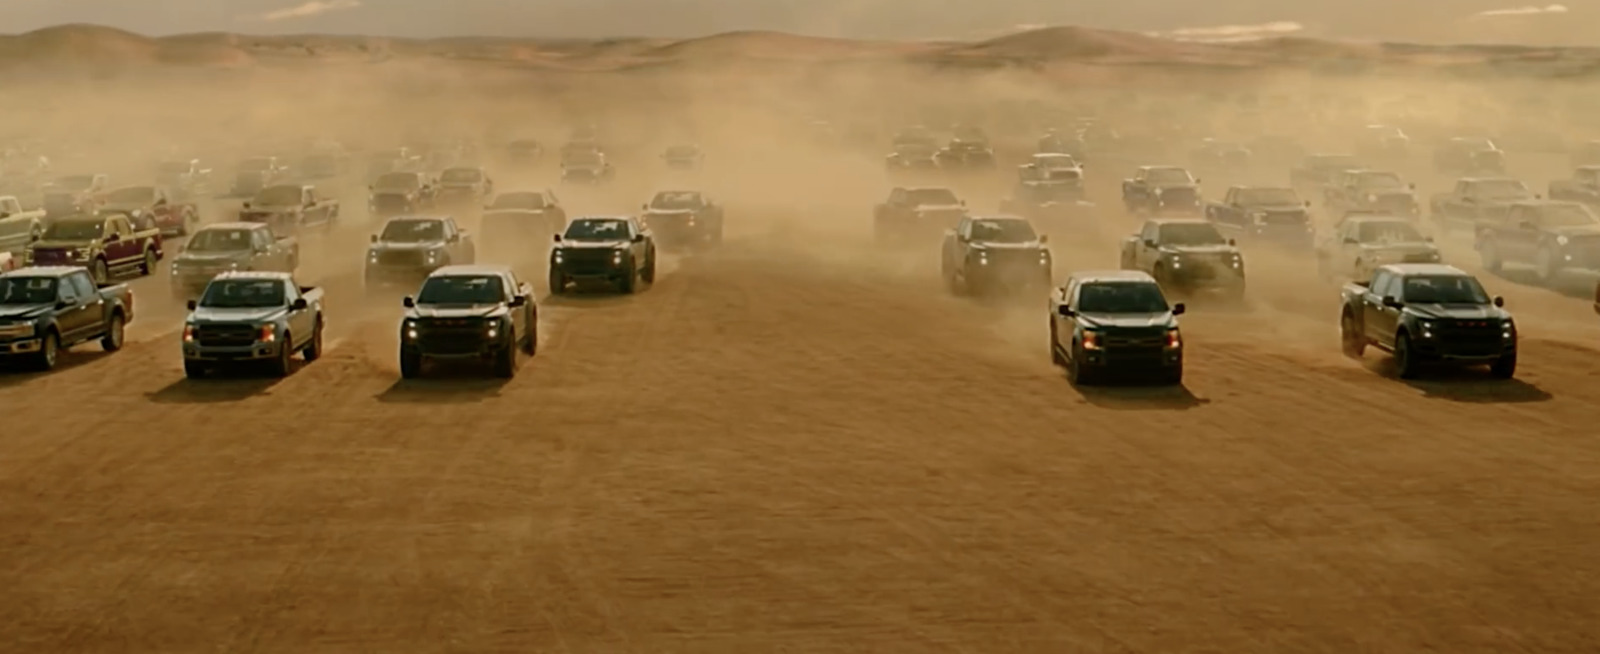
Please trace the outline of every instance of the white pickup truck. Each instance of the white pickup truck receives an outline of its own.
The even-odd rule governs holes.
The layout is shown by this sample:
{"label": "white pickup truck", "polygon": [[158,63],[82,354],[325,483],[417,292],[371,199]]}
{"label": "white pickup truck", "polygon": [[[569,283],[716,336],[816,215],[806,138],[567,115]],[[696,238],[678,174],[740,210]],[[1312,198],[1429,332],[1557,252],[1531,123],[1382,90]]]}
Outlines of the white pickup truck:
{"label": "white pickup truck", "polygon": [[45,211],[41,209],[24,210],[18,198],[14,196],[0,196],[0,252],[10,253],[20,258],[20,254],[25,250],[30,243],[38,239],[44,230]]}

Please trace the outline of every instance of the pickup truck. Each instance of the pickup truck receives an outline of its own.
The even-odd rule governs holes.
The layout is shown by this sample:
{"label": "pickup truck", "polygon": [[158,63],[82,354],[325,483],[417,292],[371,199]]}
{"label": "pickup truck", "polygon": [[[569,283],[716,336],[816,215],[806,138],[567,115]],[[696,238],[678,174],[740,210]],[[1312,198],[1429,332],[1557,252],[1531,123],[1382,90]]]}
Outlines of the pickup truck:
{"label": "pickup truck", "polygon": [[23,267],[0,274],[0,358],[25,360],[36,369],[46,371],[56,368],[60,352],[77,344],[99,340],[103,349],[109,352],[121,349],[124,343],[124,328],[133,318],[133,293],[125,284],[96,284],[83,268],[72,266]]}
{"label": "pickup truck", "polygon": [[272,224],[275,232],[286,235],[298,235],[304,231],[331,228],[341,213],[339,200],[322,196],[314,186],[284,184],[271,186],[260,190],[251,201],[245,203],[239,214],[240,221]]}
{"label": "pickup truck", "polygon": [[599,183],[612,181],[615,175],[615,170],[607,155],[598,149],[582,150],[564,150],[560,163],[562,181],[578,183]]}
{"label": "pickup truck", "polygon": [[106,212],[98,215],[80,215],[56,220],[49,225],[39,240],[30,245],[25,254],[28,265],[43,266],[75,266],[88,268],[95,283],[107,284],[113,275],[134,272],[143,275],[151,275],[164,255],[160,230],[150,219],[124,213]]}
{"label": "pickup truck", "polygon": [[16,196],[0,196],[0,252],[6,252],[20,257],[28,245],[41,237],[45,228],[45,211],[41,209],[25,210]]}
{"label": "pickup truck", "polygon": [[1291,187],[1233,186],[1228,189],[1221,201],[1208,203],[1205,209],[1205,218],[1223,232],[1247,239],[1305,249],[1312,248],[1315,232],[1309,211],[1310,200],[1303,200]]}
{"label": "pickup truck", "polygon": [[1436,149],[1433,157],[1435,169],[1442,173],[1472,176],[1505,175],[1505,153],[1490,139],[1479,137],[1456,137],[1448,140]]}
{"label": "pickup truck", "polygon": [[1124,373],[1156,376],[1163,384],[1181,385],[1183,374],[1183,343],[1177,317],[1186,311],[1183,303],[1169,304],[1158,282],[1146,273],[1131,271],[1090,271],[1073,274],[1064,285],[1053,292],[1050,302],[1050,347],[1053,364],[1067,368],[1069,380],[1075,385],[1089,385],[1113,374]]}
{"label": "pickup truck", "polygon": [[1203,205],[1199,189],[1200,179],[1194,178],[1186,168],[1175,166],[1140,166],[1132,177],[1123,180],[1121,186],[1122,199],[1125,207],[1130,213],[1140,213],[1154,215],[1192,215],[1201,214]]}
{"label": "pickup truck", "polygon": [[1487,363],[1492,374],[1501,379],[1514,377],[1517,361],[1517,329],[1500,296],[1491,299],[1475,277],[1451,265],[1414,263],[1384,265],[1375,269],[1370,280],[1348,283],[1342,288],[1341,339],[1343,354],[1359,360],[1369,345],[1393,354],[1398,377],[1411,380],[1419,375],[1422,365],[1435,361],[1477,366]]}
{"label": "pickup truck", "polygon": [[104,195],[102,210],[132,214],[149,215],[154,221],[164,237],[187,236],[198,224],[199,207],[191,202],[179,202],[174,200],[165,188],[154,186],[129,186],[110,191]]}
{"label": "pickup truck", "polygon": [[984,295],[1005,291],[1049,288],[1052,282],[1053,263],[1047,237],[1037,233],[1030,221],[1025,218],[1008,216],[964,217],[954,229],[947,231],[941,250],[941,274],[948,291],[960,295]]}
{"label": "pickup truck", "polygon": [[462,209],[479,206],[494,194],[494,182],[483,168],[472,166],[455,166],[443,170],[439,177],[439,185],[435,200],[439,206],[449,209]]}
{"label": "pickup truck", "polygon": [[1600,220],[1586,205],[1576,202],[1535,200],[1512,203],[1507,211],[1483,218],[1478,222],[1475,232],[1475,243],[1485,269],[1494,272],[1500,271],[1506,263],[1532,266],[1540,282],[1548,285],[1565,271],[1600,273]]}
{"label": "pickup truck", "polygon": [[268,224],[258,223],[234,222],[213,224],[199,229],[180,249],[170,266],[170,289],[174,298],[185,299],[197,297],[211,279],[222,273],[236,271],[271,271],[291,273],[296,270],[299,260],[299,244],[294,236],[278,236]]}
{"label": "pickup truck", "polygon": [[654,194],[650,201],[641,205],[641,221],[649,227],[664,247],[706,245],[714,245],[722,242],[724,207],[708,195],[699,191],[685,190],[662,190]]}
{"label": "pickup truck", "polygon": [[701,148],[694,144],[677,144],[666,148],[661,157],[668,168],[674,170],[695,170],[700,168],[703,162],[704,154]]}
{"label": "pickup truck", "polygon": [[182,352],[186,377],[203,378],[216,369],[232,365],[265,362],[276,376],[287,376],[292,370],[291,358],[298,352],[308,364],[323,354],[323,290],[298,284],[288,272],[241,271],[220,274],[208,283],[198,299],[187,302],[189,312],[182,333]]}
{"label": "pickup truck", "polygon": [[399,363],[402,378],[415,378],[422,374],[424,364],[431,360],[475,360],[489,363],[496,377],[511,378],[518,371],[518,354],[535,355],[538,343],[538,310],[531,285],[522,282],[508,266],[457,265],[440,268],[429,274],[415,297],[408,296],[402,301],[406,310],[400,329]]}
{"label": "pickup truck", "polygon": [[1018,181],[1058,182],[1076,188],[1081,196],[1084,182],[1084,165],[1069,154],[1033,154],[1029,162],[1018,167]]}
{"label": "pickup truck", "polygon": [[1096,205],[1084,199],[1082,186],[1065,185],[1059,182],[1043,181],[1023,181],[1017,183],[1010,195],[1002,200],[999,207],[1002,214],[1014,215],[1027,218],[1036,224],[1050,228],[1077,229],[1081,227],[1080,220],[1091,218]]}
{"label": "pickup truck", "polygon": [[175,199],[190,201],[201,196],[208,195],[211,191],[212,169],[203,167],[198,159],[163,161],[156,166],[155,185],[170,189]]}
{"label": "pickup truck", "polygon": [[1192,219],[1157,218],[1147,220],[1139,233],[1127,237],[1122,243],[1120,255],[1121,269],[1144,271],[1169,291],[1216,291],[1234,299],[1243,298],[1245,290],[1245,271],[1243,258],[1234,240],[1225,238],[1215,225],[1207,221]]}
{"label": "pickup truck", "polygon": [[1388,171],[1361,169],[1342,171],[1324,190],[1323,197],[1325,206],[1337,215],[1350,211],[1383,211],[1398,215],[1420,216],[1420,208],[1415,192],[1415,184],[1408,184],[1396,173]]}
{"label": "pickup truck", "polygon": [[42,207],[51,218],[93,211],[99,207],[99,196],[109,187],[108,176],[103,174],[65,176],[57,178],[43,187]]}
{"label": "pickup truck", "polygon": [[651,283],[655,282],[657,267],[657,251],[653,233],[646,224],[631,216],[590,216],[571,221],[563,233],[554,235],[549,267],[549,287],[552,295],[566,295],[569,285],[590,281],[599,281],[611,284],[624,294],[634,294],[640,282]]}
{"label": "pickup truck", "polygon": [[412,213],[433,208],[435,189],[431,180],[422,172],[396,171],[382,174],[369,187],[368,212],[373,217],[381,218]]}
{"label": "pickup truck", "polygon": [[280,163],[277,157],[269,156],[263,156],[246,159],[236,166],[234,179],[227,194],[231,197],[251,197],[267,187],[281,183],[288,179],[289,173],[287,167]]}
{"label": "pickup truck", "polygon": [[1549,183],[1548,190],[1548,199],[1580,202],[1592,206],[1600,206],[1600,165],[1585,165],[1575,169],[1571,178],[1564,180],[1556,180]]}
{"label": "pickup truck", "polygon": [[1451,191],[1434,195],[1430,199],[1430,217],[1441,231],[1449,231],[1453,229],[1475,230],[1479,221],[1495,218],[1504,214],[1513,203],[1539,199],[1523,182],[1512,178],[1498,177],[1475,177],[1459,179]]}
{"label": "pickup truck", "polygon": [[953,226],[968,215],[965,201],[958,198],[954,191],[946,187],[894,187],[885,202],[878,205],[874,210],[873,225],[876,241],[881,244],[890,244],[927,235],[936,235]]}
{"label": "pickup truck", "polygon": [[540,163],[544,155],[543,145],[539,140],[523,138],[511,141],[506,147],[506,157],[509,164],[518,167],[528,167]]}
{"label": "pickup truck", "polygon": [[365,264],[364,282],[369,290],[375,290],[395,284],[413,285],[442,266],[454,264],[473,264],[476,259],[476,242],[472,235],[458,225],[452,216],[416,216],[390,218],[379,233],[371,236]]}
{"label": "pickup truck", "polygon": [[1423,235],[1412,221],[1405,217],[1375,215],[1350,214],[1335,225],[1329,237],[1319,243],[1316,252],[1319,274],[1329,280],[1344,277],[1368,280],[1375,267],[1389,263],[1436,263],[1441,261],[1440,251],[1431,238]]}

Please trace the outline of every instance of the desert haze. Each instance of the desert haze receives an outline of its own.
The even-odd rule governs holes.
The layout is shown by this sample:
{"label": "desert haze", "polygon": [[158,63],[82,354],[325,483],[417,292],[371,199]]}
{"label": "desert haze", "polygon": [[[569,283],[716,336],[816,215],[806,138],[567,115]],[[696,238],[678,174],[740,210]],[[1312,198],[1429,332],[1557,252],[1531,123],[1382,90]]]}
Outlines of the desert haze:
{"label": "desert haze", "polygon": [[[76,23],[0,37],[0,77],[6,84],[0,231],[8,268],[60,251],[94,272],[113,241],[63,245],[54,225],[121,215],[105,204],[116,188],[155,185],[171,199],[125,215],[179,221],[101,281],[108,301],[132,306],[117,331],[69,342],[50,316],[59,306],[1,299],[0,408],[0,642],[31,652],[1427,652],[1594,652],[1600,649],[1600,450],[1591,423],[1600,405],[1593,277],[1583,245],[1600,187],[1581,178],[1600,163],[1600,52],[1564,37],[1442,42],[1459,31],[1340,40],[1354,28],[1237,3],[1223,20],[1096,21],[1129,28],[1022,27],[971,38],[864,39],[749,30],[685,37],[480,37],[294,36],[203,31],[159,37]],[[1139,268],[1136,233],[1169,202],[1129,181],[1143,165],[1187,168],[1207,212],[1234,186],[1291,192],[1295,247],[1268,240],[1264,213],[1236,226],[1209,212],[1240,256],[1233,302],[1179,290],[1163,263],[1150,271],[1185,309],[1155,348],[1182,361],[1172,385],[1089,384],[1071,323],[1047,301],[1074,271]],[[1464,310],[1495,317],[1497,296],[1515,324],[1495,327],[1493,367],[1412,366],[1412,356],[1351,347],[1344,283],[1386,262],[1333,236],[1346,212],[1393,218],[1427,235],[1415,244],[1480,281],[1488,296]],[[209,347],[177,283],[197,262],[192,233],[243,219],[269,222],[297,283],[321,293],[315,342],[273,374],[198,368],[191,348]],[[530,287],[524,349],[484,351],[494,368],[426,361],[406,296],[444,262],[504,267]],[[1564,198],[1581,223],[1519,251],[1486,248],[1496,214],[1454,194],[1461,178],[1521,181],[1505,208]],[[945,229],[1002,211],[1028,219],[1027,280],[976,292],[973,254]],[[580,217],[643,215],[650,235],[617,244],[612,285],[567,284],[582,245],[554,238]],[[451,217],[464,231],[433,251],[410,286],[382,287],[386,222],[408,213]],[[884,229],[894,188],[950,191],[945,215],[913,208],[904,233]],[[259,218],[261,188],[312,186],[307,206]],[[700,191],[720,209],[663,210],[658,191]],[[459,206],[430,195],[450,171],[476,180]],[[561,209],[491,210],[519,192],[547,193]],[[1379,194],[1345,184],[1352,166],[1394,180]],[[1080,166],[1044,180],[1041,153],[1069,154]],[[289,334],[248,327],[246,342],[275,353]],[[1243,40],[1215,26],[1295,22]],[[388,172],[428,187],[390,192]],[[97,174],[104,188],[64,189]],[[45,343],[73,346],[46,362]]]}

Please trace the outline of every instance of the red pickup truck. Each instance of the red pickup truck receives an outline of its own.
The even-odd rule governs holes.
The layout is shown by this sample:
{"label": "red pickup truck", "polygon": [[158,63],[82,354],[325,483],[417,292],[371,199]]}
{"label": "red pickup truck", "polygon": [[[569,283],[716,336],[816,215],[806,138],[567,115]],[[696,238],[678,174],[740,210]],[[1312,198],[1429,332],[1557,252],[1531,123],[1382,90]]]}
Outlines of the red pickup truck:
{"label": "red pickup truck", "polygon": [[27,266],[74,266],[88,269],[97,284],[107,284],[113,275],[132,272],[144,275],[152,274],[163,255],[160,230],[148,216],[103,212],[97,215],[78,215],[60,219],[47,227],[40,240],[30,245],[25,255]]}
{"label": "red pickup truck", "polygon": [[102,210],[151,217],[163,236],[187,236],[198,224],[198,206],[191,202],[175,202],[166,188],[155,186],[130,186],[117,189],[103,195]]}

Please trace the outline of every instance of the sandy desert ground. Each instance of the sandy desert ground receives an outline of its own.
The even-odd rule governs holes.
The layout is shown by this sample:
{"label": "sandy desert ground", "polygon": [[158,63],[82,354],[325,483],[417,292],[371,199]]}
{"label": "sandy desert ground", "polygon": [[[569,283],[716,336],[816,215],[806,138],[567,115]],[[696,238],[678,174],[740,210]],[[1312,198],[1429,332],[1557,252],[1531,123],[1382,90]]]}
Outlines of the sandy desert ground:
{"label": "sandy desert ground", "polygon": [[[989,212],[1011,184],[1011,167],[1044,129],[1083,114],[1154,143],[1089,159],[1093,219],[1052,232],[1058,280],[1072,270],[1115,267],[1117,242],[1140,224],[1117,203],[1118,180],[1139,163],[1184,163],[1198,138],[1286,134],[1313,148],[1346,148],[1365,123],[1404,124],[1419,144],[1411,158],[1390,163],[1428,194],[1452,181],[1431,171],[1426,143],[1460,133],[1504,134],[1514,174],[1538,188],[1571,172],[1565,153],[1529,144],[1552,132],[1563,145],[1591,139],[1594,53],[1546,48],[1381,46],[1295,40],[1209,46],[1065,27],[980,43],[864,43],[746,32],[685,42],[438,41],[213,35],[153,39],[76,25],[0,40],[13,95],[3,136],[49,153],[58,172],[106,172],[134,184],[153,161],[182,152],[219,167],[260,152],[292,156],[306,139],[335,138],[361,151],[444,136],[479,141],[502,189],[555,187],[572,214],[629,212],[659,187],[700,187],[728,205],[728,240],[718,250],[671,256],[655,284],[635,296],[542,297],[541,351],[510,381],[459,375],[400,382],[395,358],[399,301],[361,291],[364,189],[354,177],[331,185],[351,214],[336,231],[308,243],[300,278],[328,289],[330,353],[283,379],[185,380],[177,345],[184,310],[166,297],[164,273],[131,281],[139,306],[124,352],[73,351],[56,372],[0,374],[0,643],[17,652],[823,652],[1592,652],[1600,650],[1600,446],[1596,445],[1600,366],[1588,291],[1538,288],[1520,276],[1483,274],[1467,241],[1440,235],[1448,260],[1477,273],[1519,318],[1524,339],[1519,379],[1499,382],[1472,371],[1401,382],[1378,354],[1353,363],[1337,350],[1337,291],[1302,258],[1250,250],[1251,300],[1243,310],[1197,307],[1184,317],[1189,369],[1182,389],[1076,388],[1049,362],[1044,298],[991,303],[949,296],[938,282],[936,249],[886,250],[871,243],[870,211],[891,186],[881,162],[894,126],[968,119],[987,128],[1005,158],[996,174],[954,182],[973,208]],[[558,145],[572,127],[593,121],[618,145],[618,182],[592,190],[559,186],[552,166],[522,172],[496,168],[495,149],[521,135]],[[1247,170],[1201,171],[1210,194],[1233,182],[1285,183],[1289,162],[1258,161]],[[485,257],[542,279],[547,242],[496,243]],[[691,176],[660,170],[659,147],[686,139],[706,146],[707,167]],[[206,220],[222,220],[238,201],[206,202]]]}

